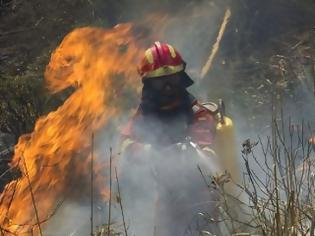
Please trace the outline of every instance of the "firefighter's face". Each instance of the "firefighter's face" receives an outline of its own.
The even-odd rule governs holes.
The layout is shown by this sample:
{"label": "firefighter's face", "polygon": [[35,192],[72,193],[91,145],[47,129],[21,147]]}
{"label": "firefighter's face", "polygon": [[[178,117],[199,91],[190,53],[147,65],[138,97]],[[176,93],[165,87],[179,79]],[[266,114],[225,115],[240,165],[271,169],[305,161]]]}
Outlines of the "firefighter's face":
{"label": "firefighter's face", "polygon": [[184,89],[181,80],[180,75],[176,74],[175,75],[165,76],[158,78],[152,78],[150,81],[150,86],[155,93],[156,98],[158,101],[160,106],[166,106],[170,104],[174,103],[180,100],[182,92]]}

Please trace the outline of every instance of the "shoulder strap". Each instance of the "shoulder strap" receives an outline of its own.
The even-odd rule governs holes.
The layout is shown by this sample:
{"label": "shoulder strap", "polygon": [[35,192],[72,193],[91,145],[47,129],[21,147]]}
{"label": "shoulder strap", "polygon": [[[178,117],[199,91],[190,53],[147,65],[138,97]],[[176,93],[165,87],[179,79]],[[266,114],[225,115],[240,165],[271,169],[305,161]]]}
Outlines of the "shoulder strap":
{"label": "shoulder strap", "polygon": [[204,102],[206,103],[201,103],[201,106],[205,108],[207,110],[213,114],[217,114],[219,110],[219,108],[217,104],[213,102]]}

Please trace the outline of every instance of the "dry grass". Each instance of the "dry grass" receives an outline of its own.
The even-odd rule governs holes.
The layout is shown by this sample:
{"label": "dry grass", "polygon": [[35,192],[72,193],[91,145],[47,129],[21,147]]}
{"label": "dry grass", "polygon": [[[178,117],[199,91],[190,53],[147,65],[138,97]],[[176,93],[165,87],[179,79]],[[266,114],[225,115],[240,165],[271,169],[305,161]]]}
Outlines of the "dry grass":
{"label": "dry grass", "polygon": [[118,236],[123,235],[122,233],[118,233],[113,230],[109,231],[107,231],[108,227],[108,225],[106,224],[103,225],[97,228],[96,232],[91,236]]}
{"label": "dry grass", "polygon": [[[283,122],[280,127],[275,122],[273,135],[264,141],[260,137],[255,143],[247,139],[243,144],[242,156],[245,167],[242,184],[234,184],[240,191],[238,196],[233,196],[227,193],[224,188],[229,176],[227,173],[218,177],[213,177],[212,186],[216,188],[220,194],[222,200],[220,206],[222,216],[221,223],[223,222],[225,230],[231,235],[260,235],[269,236],[273,235],[280,236],[311,235],[315,235],[315,159],[311,144],[308,143],[308,135],[304,124],[297,126],[290,124],[288,129],[285,132]],[[261,151],[256,151],[259,146]],[[258,152],[263,153],[258,155]]]}

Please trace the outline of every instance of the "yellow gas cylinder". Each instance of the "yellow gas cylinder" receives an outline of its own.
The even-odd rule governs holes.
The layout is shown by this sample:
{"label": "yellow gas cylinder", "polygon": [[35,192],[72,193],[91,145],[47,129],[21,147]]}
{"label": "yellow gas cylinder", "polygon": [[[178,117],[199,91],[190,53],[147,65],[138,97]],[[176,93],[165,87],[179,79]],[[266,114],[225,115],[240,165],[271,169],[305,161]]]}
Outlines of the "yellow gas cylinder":
{"label": "yellow gas cylinder", "polygon": [[216,136],[214,146],[215,151],[217,154],[221,163],[223,170],[228,172],[231,176],[234,182],[239,183],[240,179],[240,171],[239,162],[237,156],[236,146],[235,135],[234,127],[232,119],[226,116],[225,117],[224,105],[222,101],[220,101],[219,108],[219,112],[217,113]]}
{"label": "yellow gas cylinder", "polygon": [[216,135],[214,148],[218,156],[222,169],[230,174],[232,180],[224,185],[225,193],[228,193],[225,197],[229,196],[233,196],[225,199],[230,216],[235,219],[246,219],[242,212],[244,212],[243,206],[240,205],[237,199],[244,201],[243,196],[240,189],[237,187],[236,183],[241,184],[241,179],[240,166],[237,152],[234,127],[232,119],[226,116],[225,116],[224,112],[219,111],[217,114]]}

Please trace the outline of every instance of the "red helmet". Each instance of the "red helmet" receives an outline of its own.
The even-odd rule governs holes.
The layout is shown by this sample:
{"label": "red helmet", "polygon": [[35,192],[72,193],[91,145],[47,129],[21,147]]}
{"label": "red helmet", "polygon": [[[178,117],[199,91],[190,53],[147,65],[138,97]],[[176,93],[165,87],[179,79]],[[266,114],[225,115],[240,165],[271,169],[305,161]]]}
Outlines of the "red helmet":
{"label": "red helmet", "polygon": [[181,73],[184,85],[188,87],[193,84],[193,80],[184,72],[186,65],[181,56],[175,48],[170,45],[165,43],[155,42],[154,45],[145,51],[145,54],[138,69],[138,71],[143,80],[143,81],[150,78],[157,78],[178,73]]}

